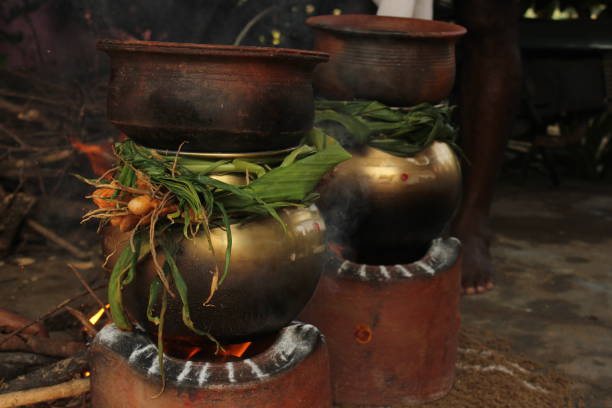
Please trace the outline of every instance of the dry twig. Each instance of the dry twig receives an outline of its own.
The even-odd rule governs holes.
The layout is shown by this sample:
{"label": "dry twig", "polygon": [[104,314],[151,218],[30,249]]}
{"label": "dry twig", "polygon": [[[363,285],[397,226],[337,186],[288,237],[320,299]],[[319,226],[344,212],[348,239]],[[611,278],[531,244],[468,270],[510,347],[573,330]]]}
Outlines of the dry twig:
{"label": "dry twig", "polygon": [[0,394],[0,408],[9,408],[27,405],[48,401],[53,401],[59,399],[73,397],[88,392],[90,388],[90,378],[80,378],[64,383],[52,386],[5,394]]}
{"label": "dry twig", "polygon": [[63,248],[69,252],[73,255],[78,258],[87,258],[89,255],[72,244],[60,237],[52,231],[35,221],[31,219],[26,220],[27,225],[46,238],[52,241],[59,246]]}
{"label": "dry twig", "polygon": [[[8,334],[7,336],[0,340],[0,346],[14,337],[18,335],[28,328],[42,321],[51,316],[57,312],[61,310],[67,305],[76,300],[88,294],[88,291],[84,291],[80,293],[59,303],[58,305],[48,312],[44,314],[35,320]],[[106,285],[101,285],[92,289],[96,290],[106,287]]]}
{"label": "dry twig", "polygon": [[99,297],[83,277],[76,267],[72,264],[68,264],[69,267],[73,272],[77,278],[89,293],[104,310],[106,315],[110,319],[111,317],[109,312],[107,309],[105,304]]}
{"label": "dry twig", "polygon": [[65,309],[76,318],[87,331],[89,335],[93,337],[98,333],[97,329],[91,324],[86,316],[81,312],[80,311],[69,306],[66,306]]}

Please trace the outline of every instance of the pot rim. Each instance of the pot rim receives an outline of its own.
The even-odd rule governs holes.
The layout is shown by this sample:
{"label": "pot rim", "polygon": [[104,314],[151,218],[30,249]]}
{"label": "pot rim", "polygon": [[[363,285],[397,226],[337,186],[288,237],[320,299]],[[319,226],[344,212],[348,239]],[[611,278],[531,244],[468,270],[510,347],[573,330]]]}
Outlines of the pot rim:
{"label": "pot rim", "polygon": [[413,280],[423,278],[432,278],[449,270],[456,263],[460,256],[461,246],[461,241],[453,236],[445,238],[436,238],[432,240],[426,253],[418,260],[403,264],[384,264],[378,265],[358,263],[344,258],[333,251],[328,250],[328,263],[324,273],[330,273],[339,276],[368,282],[372,281],[387,282],[402,280]]}
{"label": "pot rim", "polygon": [[143,146],[162,155],[169,156],[175,156],[199,158],[227,158],[225,159],[234,158],[255,158],[271,156],[278,156],[283,154],[287,154],[296,149],[299,146],[296,146],[279,150],[275,150],[252,152],[243,152],[239,153],[231,152],[201,152],[181,151],[164,149],[154,148]]}
{"label": "pot rim", "polygon": [[[465,27],[455,24],[442,21],[400,17],[382,16],[362,14],[347,14],[345,15],[321,15],[308,18],[305,22],[312,28],[350,35],[360,35],[370,37],[375,37],[429,39],[454,39],[465,35],[467,31]],[[373,22],[380,23],[385,22],[399,24],[406,28],[403,30],[391,30],[362,27]],[[431,29],[427,31],[421,30],[411,30],[409,29],[416,24],[421,25],[430,25]]]}
{"label": "pot rim", "polygon": [[96,46],[98,50],[109,52],[122,52],[137,53],[187,55],[258,58],[269,58],[303,60],[315,62],[326,62],[329,58],[329,54],[324,52],[303,50],[284,48],[240,46],[186,43],[160,42],[154,41],[119,40],[103,39],[97,42]]}

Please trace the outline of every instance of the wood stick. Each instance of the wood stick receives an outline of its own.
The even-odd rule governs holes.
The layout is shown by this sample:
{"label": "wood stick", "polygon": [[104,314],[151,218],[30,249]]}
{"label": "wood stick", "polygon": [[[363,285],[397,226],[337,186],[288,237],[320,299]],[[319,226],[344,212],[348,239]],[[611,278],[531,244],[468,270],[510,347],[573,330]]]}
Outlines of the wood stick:
{"label": "wood stick", "polygon": [[89,255],[72,244],[60,237],[52,231],[35,221],[31,219],[26,220],[27,225],[40,234],[66,250],[76,257],[79,258],[87,258]]}
{"label": "wood stick", "polygon": [[15,92],[10,90],[0,89],[0,95],[5,96],[39,102],[50,105],[55,106],[53,107],[59,106],[63,106],[63,107],[75,109],[75,105],[63,101],[55,100],[48,99],[37,95],[32,95],[24,93]]}
{"label": "wood stick", "polygon": [[77,268],[73,264],[68,264],[68,265],[79,280],[89,293],[103,309],[108,319],[111,319],[111,316],[104,302],[100,299],[87,282],[83,277]]}
{"label": "wood stick", "polygon": [[28,145],[29,144],[25,143],[21,137],[11,130],[0,124],[0,129],[3,133],[7,135],[20,145],[20,147],[27,147]]}
{"label": "wood stick", "polygon": [[[80,293],[59,303],[58,305],[35,320],[8,334],[7,336],[0,340],[0,346],[15,336],[16,336],[31,326],[40,322],[51,316],[72,302],[88,294],[88,291],[84,291]],[[95,286],[94,290],[100,289],[106,287],[106,285],[100,285],[96,287]]]}
{"label": "wood stick", "polygon": [[22,221],[27,215],[37,200],[35,197],[25,193],[14,193],[4,198],[0,204],[0,236],[0,257],[7,255],[10,251],[15,236],[19,230]]}
{"label": "wood stick", "polygon": [[[7,309],[0,308],[0,331],[6,332],[10,330],[14,330],[22,326],[31,322],[31,320],[17,313]],[[48,331],[46,329],[43,324],[37,323],[24,330],[24,333],[30,335],[38,335],[44,337],[49,337]]]}
{"label": "wood stick", "polygon": [[65,306],[65,309],[77,319],[83,326],[87,331],[89,335],[93,337],[97,334],[97,330],[89,321],[85,315],[81,312],[69,306]]}
{"label": "wood stick", "polygon": [[[35,336],[19,335],[2,342],[0,346],[0,351],[21,351],[32,352],[49,356],[64,357],[69,357],[85,349],[85,344],[81,342],[60,340],[48,338],[43,338],[39,336]],[[1,339],[5,336],[0,336]]]}
{"label": "wood stick", "polygon": [[86,370],[88,366],[87,351],[82,351],[73,356],[44,366],[36,369],[2,384],[0,387],[0,393],[7,393],[35,388],[44,387],[58,384],[72,379]]}
{"label": "wood stick", "polygon": [[34,389],[5,394],[0,394],[0,408],[10,408],[33,404],[48,401],[53,401],[59,399],[73,397],[88,392],[90,389],[91,383],[89,378],[77,379],[53,386]]}
{"label": "wood stick", "polygon": [[[0,108],[16,115],[17,116],[29,111],[24,108],[25,107],[10,102],[3,98],[0,98]],[[57,128],[56,124],[40,114],[40,111],[38,111],[38,116],[28,117],[26,121],[34,121],[40,123],[48,129],[55,129]]]}
{"label": "wood stick", "polygon": [[[41,367],[47,366],[56,362],[56,358],[33,353],[21,352],[0,352],[0,377],[4,381],[3,385],[12,380],[16,377],[25,374]],[[55,383],[63,382],[61,381],[56,381]]]}

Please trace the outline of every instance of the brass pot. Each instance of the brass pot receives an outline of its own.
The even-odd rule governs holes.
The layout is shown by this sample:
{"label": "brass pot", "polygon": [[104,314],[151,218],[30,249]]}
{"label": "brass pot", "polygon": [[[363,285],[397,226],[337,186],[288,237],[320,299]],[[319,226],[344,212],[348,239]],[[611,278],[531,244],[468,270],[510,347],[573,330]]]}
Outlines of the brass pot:
{"label": "brass pot", "polygon": [[[215,255],[211,252],[206,237],[202,234],[191,240],[183,239],[180,232],[176,232],[176,239],[180,241],[180,249],[175,259],[188,287],[189,306],[192,319],[198,329],[206,331],[223,343],[235,343],[253,339],[261,335],[277,331],[296,317],[314,292],[320,276],[323,259],[325,224],[317,208],[313,206],[307,208],[289,208],[280,210],[279,214],[286,224],[286,233],[278,222],[270,217],[262,217],[242,225],[236,224],[232,226],[233,245],[229,274],[212,299],[210,305],[202,306],[209,294],[215,264],[222,270],[226,245],[226,233],[218,228],[210,232]],[[150,284],[156,275],[151,255],[139,262],[135,280],[124,289],[124,302],[129,314],[153,335],[157,328],[147,320],[146,313]],[[166,340],[199,344],[206,340],[193,332],[183,324],[181,313],[181,301],[170,297],[165,321],[164,336]],[[125,246],[128,235],[113,227],[107,227],[103,233],[103,254],[118,253]]]}
{"label": "brass pot", "polygon": [[318,203],[329,228],[329,238],[344,247],[346,256],[360,263],[375,264],[408,263],[422,255],[422,251],[426,250],[432,239],[439,236],[451,218],[459,203],[461,192],[461,169],[455,153],[446,143],[435,142],[427,148],[411,157],[404,158],[391,155],[380,150],[367,146],[351,151],[353,157],[337,166],[319,189],[321,197]]}

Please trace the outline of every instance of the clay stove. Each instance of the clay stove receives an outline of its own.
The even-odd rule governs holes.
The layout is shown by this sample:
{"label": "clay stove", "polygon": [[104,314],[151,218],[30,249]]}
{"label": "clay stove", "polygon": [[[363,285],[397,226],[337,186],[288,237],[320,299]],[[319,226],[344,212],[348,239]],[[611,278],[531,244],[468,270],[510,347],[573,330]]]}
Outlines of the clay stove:
{"label": "clay stove", "polygon": [[425,257],[413,263],[393,265],[370,265],[354,263],[331,252],[317,290],[302,314],[301,319],[316,325],[326,336],[329,346],[334,398],[334,402],[343,406],[376,407],[397,407],[422,403],[440,398],[448,392],[453,384],[460,322],[459,309],[460,283],[459,255],[460,243],[456,238],[434,239]]}
{"label": "clay stove", "polygon": [[95,338],[90,353],[92,376],[91,399],[93,408],[183,407],[230,408],[242,407],[331,408],[331,389],[327,348],[323,337],[316,327],[299,322],[294,322],[280,330],[276,338],[264,346],[264,350],[251,356],[246,355],[242,358],[231,357],[224,361],[193,361],[164,356],[165,388],[161,394],[161,379],[156,346],[143,331],[126,332],[120,330],[114,325],[106,326]]}

